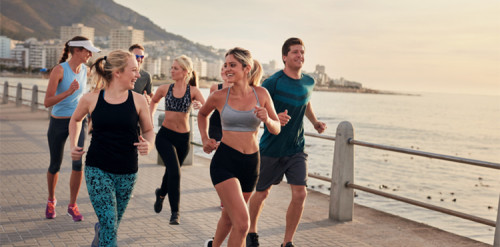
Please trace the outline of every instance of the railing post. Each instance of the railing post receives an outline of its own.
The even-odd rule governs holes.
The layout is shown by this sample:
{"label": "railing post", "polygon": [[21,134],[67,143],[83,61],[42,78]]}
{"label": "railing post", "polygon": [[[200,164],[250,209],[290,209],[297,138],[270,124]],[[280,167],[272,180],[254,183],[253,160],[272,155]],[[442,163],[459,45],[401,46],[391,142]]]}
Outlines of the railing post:
{"label": "railing post", "polygon": [[8,102],[8,92],[9,88],[8,85],[8,81],[6,81],[4,82],[4,86],[3,95],[2,104],[7,104]]}
{"label": "railing post", "polygon": [[[158,126],[160,130],[161,127],[165,117],[164,113],[160,113],[158,116]],[[165,166],[165,165],[159,153],[157,153],[157,164],[160,165]]]}
{"label": "railing post", "polygon": [[16,99],[16,107],[18,107],[22,105],[22,84],[20,83],[17,84]]}
{"label": "railing post", "polygon": [[32,112],[34,112],[38,110],[38,87],[37,85],[33,85],[32,94],[31,111]]}
{"label": "railing post", "polygon": [[187,156],[184,161],[182,165],[185,166],[189,166],[193,165],[194,153],[194,147],[192,143],[193,139],[193,128],[194,130],[193,124],[194,120],[190,113],[189,116],[189,125],[191,128],[190,127],[189,144],[189,150]]}
{"label": "railing post", "polygon": [[346,182],[353,182],[354,174],[353,176],[354,164],[354,149],[353,145],[348,143],[354,136],[354,132],[351,122],[343,121],[338,125],[336,134],[334,152],[334,158],[333,162],[331,187],[329,213],[329,219],[342,222],[347,221],[352,221],[353,215],[353,206],[354,198],[353,189],[345,187]]}
{"label": "railing post", "polygon": [[499,197],[499,201],[497,209],[497,216],[496,225],[495,229],[494,242],[493,246],[496,247],[500,247],[500,195]]}

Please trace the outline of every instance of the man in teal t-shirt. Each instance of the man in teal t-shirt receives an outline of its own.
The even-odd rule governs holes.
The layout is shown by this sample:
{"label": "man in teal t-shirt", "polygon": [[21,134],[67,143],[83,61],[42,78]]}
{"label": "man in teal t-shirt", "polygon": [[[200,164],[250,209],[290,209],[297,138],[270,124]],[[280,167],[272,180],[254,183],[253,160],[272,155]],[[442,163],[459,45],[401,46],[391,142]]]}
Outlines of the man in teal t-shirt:
{"label": "man in teal t-shirt", "polygon": [[285,175],[292,191],[292,197],[287,213],[285,234],[282,246],[287,247],[294,247],[292,241],[302,215],[307,193],[306,187],[307,177],[307,155],[304,151],[304,129],[303,122],[304,114],[311,122],[318,133],[322,133],[326,128],[325,123],[318,121],[312,109],[310,98],[314,85],[314,79],[301,71],[304,60],[305,47],[301,39],[295,38],[289,38],[282,46],[282,57],[285,67],[264,81],[263,85],[269,92],[272,98],[282,126],[280,135],[272,135],[265,129],[260,141],[260,153],[261,157],[260,172],[255,194],[250,198],[250,216],[251,224],[246,242],[248,246],[259,246],[257,231],[257,222],[263,207],[263,203],[269,194],[272,185],[279,184]]}

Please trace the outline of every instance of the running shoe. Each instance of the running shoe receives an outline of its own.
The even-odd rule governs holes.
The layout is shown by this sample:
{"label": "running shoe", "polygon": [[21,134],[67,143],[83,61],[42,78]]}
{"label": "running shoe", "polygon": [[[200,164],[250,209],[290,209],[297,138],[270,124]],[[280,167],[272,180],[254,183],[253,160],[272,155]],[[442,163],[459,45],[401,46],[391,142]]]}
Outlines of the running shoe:
{"label": "running shoe", "polygon": [[95,236],[92,242],[91,247],[98,247],[99,245],[99,237],[100,225],[98,221],[95,225],[94,230],[95,228]]}
{"label": "running shoe", "polygon": [[155,190],[156,200],[154,204],[154,209],[156,213],[160,213],[162,210],[163,202],[165,198],[164,196],[163,199],[160,195],[160,189],[158,188]]}
{"label": "running shoe", "polygon": [[77,205],[75,203],[75,206],[73,207],[68,206],[67,214],[70,216],[72,216],[73,221],[77,222],[78,221],[83,221],[83,217],[80,213]]}
{"label": "running shoe", "polygon": [[258,247],[260,246],[259,241],[259,237],[257,233],[248,233],[247,237],[246,238],[246,246],[249,247]]}
{"label": "running shoe", "polygon": [[56,217],[55,207],[57,203],[57,200],[53,200],[55,201],[49,201],[47,202],[46,211],[46,218],[48,219],[52,219]]}
{"label": "running shoe", "polygon": [[212,247],[213,239],[213,238],[206,240],[204,244],[204,247]]}
{"label": "running shoe", "polygon": [[180,223],[179,217],[180,218],[179,212],[172,212],[172,214],[170,220],[170,224],[173,225],[179,225]]}
{"label": "running shoe", "polygon": [[287,242],[285,246],[282,245],[284,244],[281,244],[281,247],[295,247],[295,244],[294,246],[292,242]]}

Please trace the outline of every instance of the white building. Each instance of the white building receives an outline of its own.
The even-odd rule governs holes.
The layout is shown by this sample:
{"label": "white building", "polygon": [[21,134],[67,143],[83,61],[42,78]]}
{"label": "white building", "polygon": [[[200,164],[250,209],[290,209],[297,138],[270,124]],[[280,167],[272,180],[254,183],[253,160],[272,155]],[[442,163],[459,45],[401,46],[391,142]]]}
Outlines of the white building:
{"label": "white building", "polygon": [[166,78],[170,78],[170,70],[173,63],[173,59],[169,56],[165,56],[162,58],[161,67],[160,76],[161,74],[165,75]]}
{"label": "white building", "polygon": [[152,57],[148,57],[144,60],[144,64],[142,66],[144,70],[150,73],[152,77],[157,76],[159,77],[161,75],[162,63],[162,59],[160,58]]}
{"label": "white building", "polygon": [[60,43],[58,44],[54,43],[52,44],[45,44],[45,55],[46,53],[45,62],[46,68],[51,68],[58,64],[62,54],[64,48],[64,44]]}
{"label": "white building", "polygon": [[94,42],[94,35],[95,29],[91,27],[84,26],[83,24],[79,23],[75,24],[72,24],[72,26],[61,26],[60,33],[60,37],[63,42],[66,42],[76,36],[83,36]]}
{"label": "white building", "polygon": [[0,58],[11,58],[11,39],[5,36],[0,36]]}
{"label": "white building", "polygon": [[198,78],[203,77],[207,77],[207,62],[197,57],[193,59],[193,69],[196,71]]}
{"label": "white building", "polygon": [[21,44],[17,44],[15,48],[11,50],[11,57],[15,59],[19,62],[19,65],[25,68],[28,68],[29,64],[29,49],[25,47],[24,46],[24,45],[20,43]]}
{"label": "white building", "polygon": [[125,26],[127,27],[122,27],[118,29],[115,29],[111,30],[110,39],[110,49],[114,50],[117,49],[121,49],[128,50],[129,47],[133,44],[143,44],[144,42],[144,31],[135,29],[131,26]]}
{"label": "white building", "polygon": [[219,61],[208,62],[207,65],[207,78],[211,79],[215,79],[221,81],[222,81],[222,79],[220,75],[221,69],[223,65],[223,61],[221,60],[217,60]]}

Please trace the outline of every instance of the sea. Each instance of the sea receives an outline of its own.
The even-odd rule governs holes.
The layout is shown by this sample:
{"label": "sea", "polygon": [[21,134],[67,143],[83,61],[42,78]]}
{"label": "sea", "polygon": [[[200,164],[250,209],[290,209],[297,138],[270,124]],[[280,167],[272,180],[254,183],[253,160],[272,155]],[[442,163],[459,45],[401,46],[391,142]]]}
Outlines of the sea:
{"label": "sea", "polygon": [[[324,135],[335,136],[337,126],[344,121],[348,121],[354,126],[354,139],[367,142],[470,159],[500,163],[500,95],[476,95],[414,92],[404,92],[404,94],[368,94],[313,91],[311,101],[316,117],[328,125]],[[492,221],[496,221],[500,196],[500,170],[382,150],[359,146],[354,146],[354,183],[363,186],[487,219]],[[365,192],[355,190],[355,203],[399,216],[489,244],[493,244],[495,228],[482,224],[426,209]],[[334,141],[310,137],[306,137],[306,151],[309,155],[309,172],[330,178],[332,171]],[[0,77],[1,82],[8,81],[13,85],[21,82],[25,88],[37,84],[40,90],[45,90],[47,79],[33,79]],[[330,184],[310,177],[307,187],[329,195]],[[316,133],[312,125],[306,118],[304,124],[306,132]],[[193,127],[194,133],[194,141],[200,142],[196,120]],[[195,155],[211,158],[198,147],[194,147]],[[208,98],[209,90],[204,88],[201,92]],[[9,92],[12,96],[16,89],[10,88]],[[157,112],[154,117],[158,129]]]}

